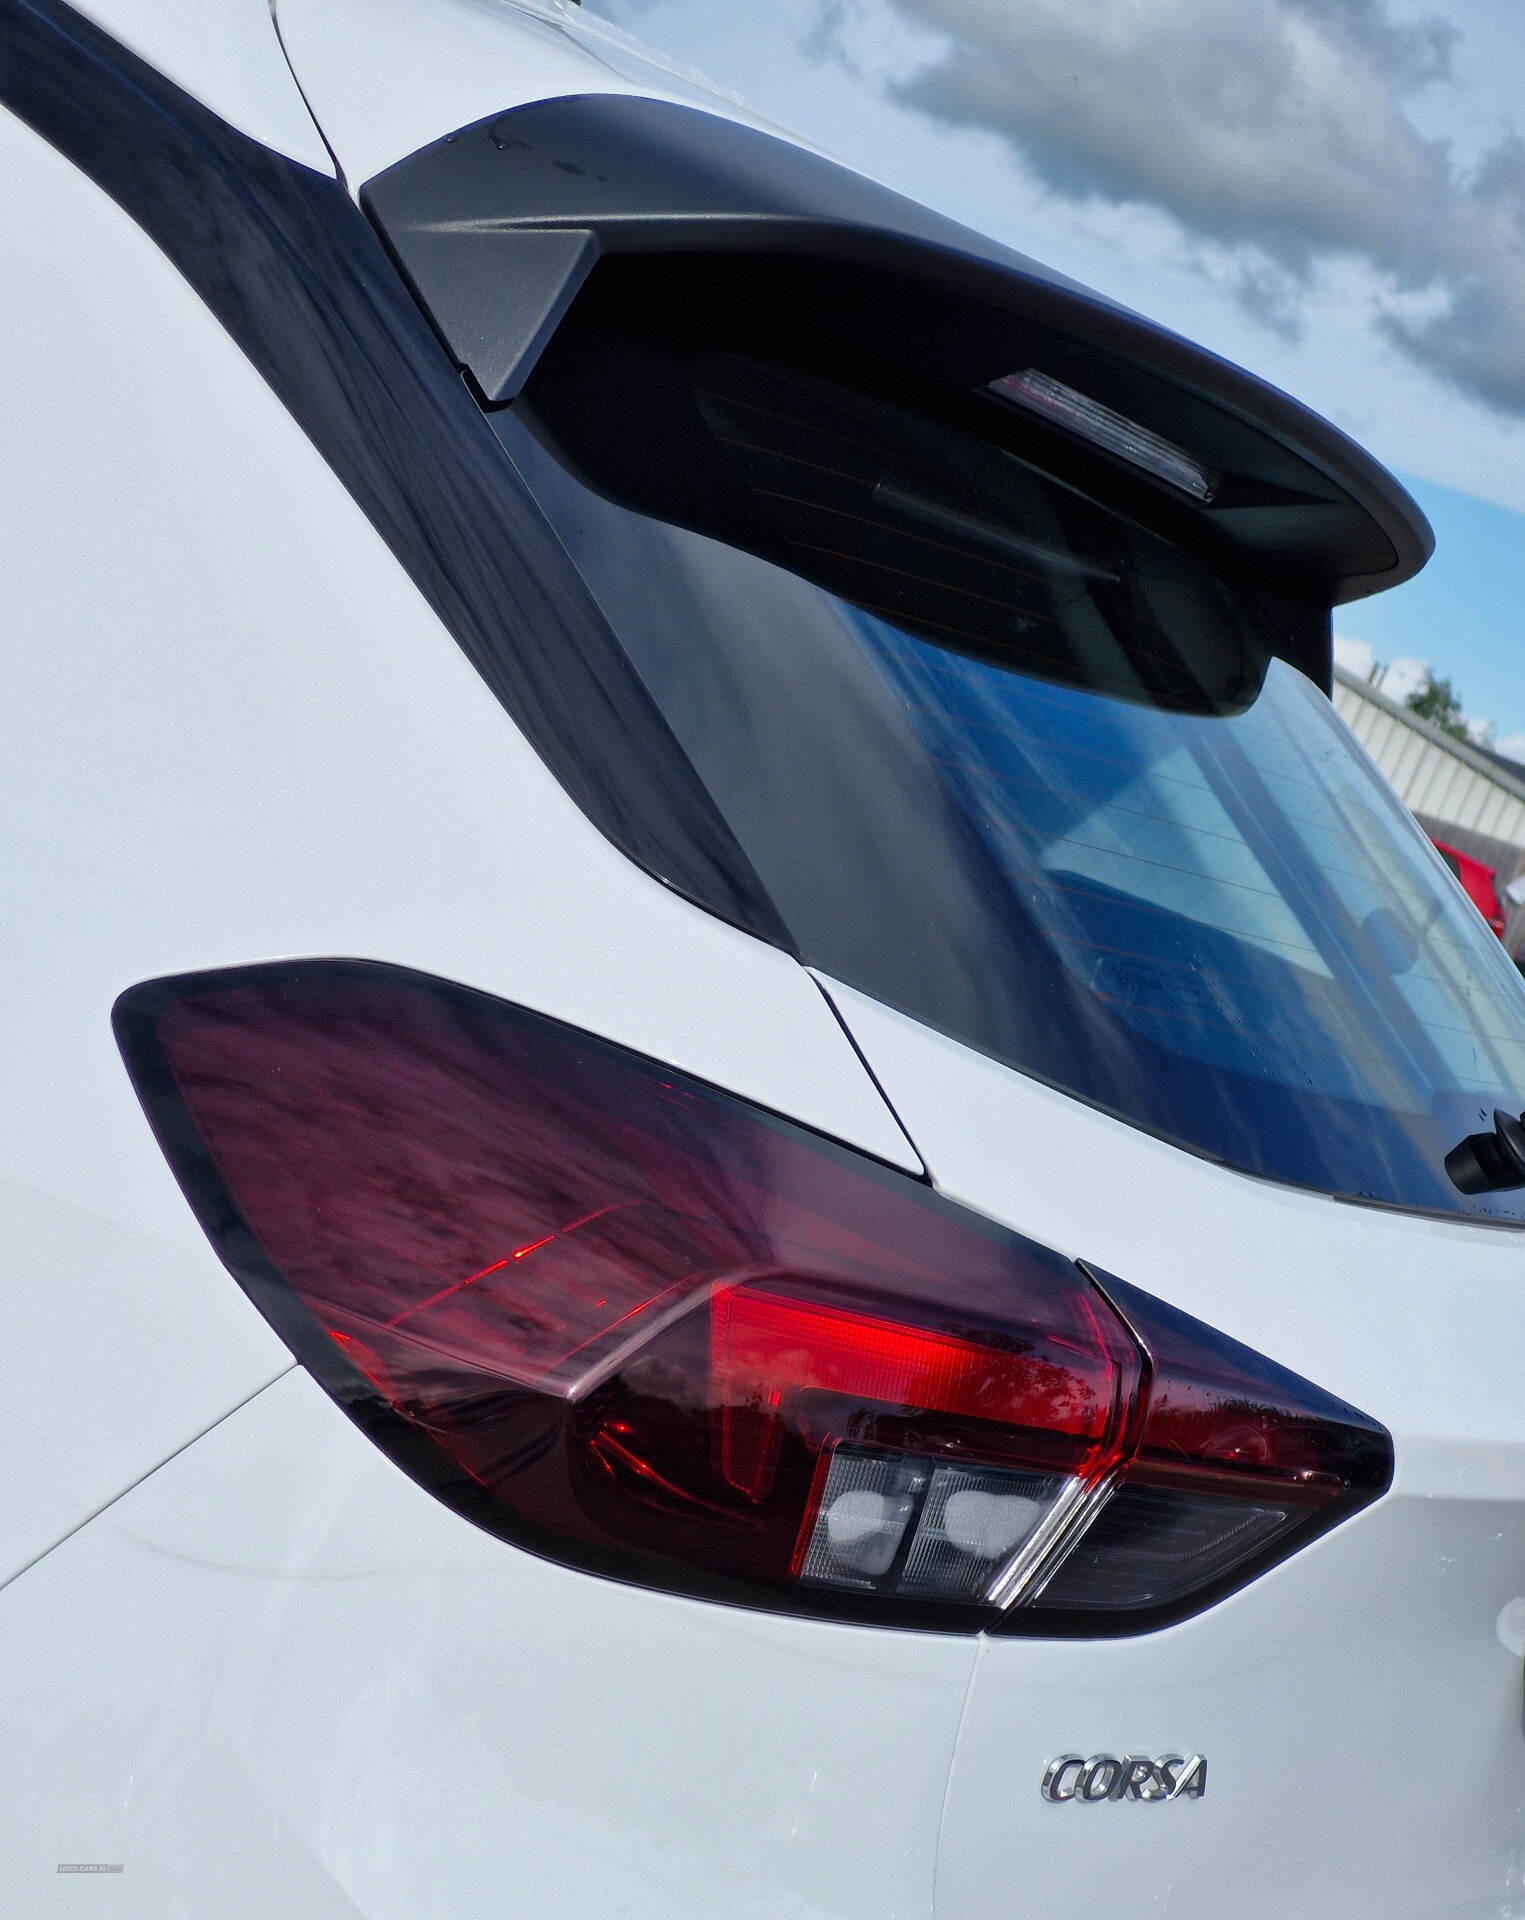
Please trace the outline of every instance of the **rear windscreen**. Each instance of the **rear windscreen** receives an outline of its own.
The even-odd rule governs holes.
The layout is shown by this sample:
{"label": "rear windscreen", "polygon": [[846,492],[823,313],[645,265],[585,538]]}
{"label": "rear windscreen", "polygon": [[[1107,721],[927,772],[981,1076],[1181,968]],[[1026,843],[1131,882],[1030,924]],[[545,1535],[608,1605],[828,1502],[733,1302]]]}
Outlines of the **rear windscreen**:
{"label": "rear windscreen", "polygon": [[495,427],[767,889],[807,963],[1007,1063],[1192,1150],[1268,1178],[1406,1207],[1525,1217],[1519,1193],[1463,1197],[1443,1171],[1446,1150],[1525,1102],[1525,985],[1416,827],[1315,687],[1271,652],[1260,611],[1189,557],[1025,471],[972,478],[935,445],[921,468],[885,460],[880,415],[850,434],[834,401],[815,440],[797,387],[786,422],[746,423],[768,376],[729,367],[722,406],[713,370],[696,385],[751,488],[782,497],[766,538],[723,539],[616,502],[535,398],[493,416]]}

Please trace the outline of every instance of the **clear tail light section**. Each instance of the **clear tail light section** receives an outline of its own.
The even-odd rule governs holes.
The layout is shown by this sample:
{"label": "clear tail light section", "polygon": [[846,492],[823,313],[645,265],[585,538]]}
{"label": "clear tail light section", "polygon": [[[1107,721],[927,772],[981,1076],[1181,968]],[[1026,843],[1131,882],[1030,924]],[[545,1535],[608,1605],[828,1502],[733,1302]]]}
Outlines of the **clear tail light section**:
{"label": "clear tail light section", "polygon": [[908,1626],[1069,1634],[1132,1631],[1196,1610],[1378,1495],[1391,1476],[1389,1436],[1366,1416],[1157,1302],[942,1199],[925,1184],[659,1064],[477,991],[373,963],[323,960],[150,981],[122,995],[113,1017],[128,1070],[176,1176],[222,1260],[305,1366],[403,1469],[462,1514],[514,1543],[602,1575],[744,1604]]}

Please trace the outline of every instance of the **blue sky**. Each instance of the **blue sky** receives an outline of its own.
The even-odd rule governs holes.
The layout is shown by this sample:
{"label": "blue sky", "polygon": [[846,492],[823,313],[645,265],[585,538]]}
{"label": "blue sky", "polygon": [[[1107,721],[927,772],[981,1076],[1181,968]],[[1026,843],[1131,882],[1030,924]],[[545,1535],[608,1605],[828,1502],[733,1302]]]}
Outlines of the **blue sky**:
{"label": "blue sky", "polygon": [[766,9],[694,0],[587,0],[586,10],[698,69],[846,161],[1200,340],[1318,408],[1396,470],[1432,518],[1438,554],[1415,583],[1336,614],[1336,631],[1370,643],[1378,659],[1419,658],[1453,679],[1468,712],[1525,755],[1525,6],[1518,0],[990,0],[771,0]]}
{"label": "blue sky", "polygon": [[1335,625],[1338,634],[1369,642],[1378,660],[1423,659],[1451,678],[1469,713],[1494,719],[1496,746],[1525,760],[1525,518],[1507,509],[1407,473],[1400,475],[1429,518],[1437,536],[1436,554],[1421,574],[1402,588],[1336,610]]}

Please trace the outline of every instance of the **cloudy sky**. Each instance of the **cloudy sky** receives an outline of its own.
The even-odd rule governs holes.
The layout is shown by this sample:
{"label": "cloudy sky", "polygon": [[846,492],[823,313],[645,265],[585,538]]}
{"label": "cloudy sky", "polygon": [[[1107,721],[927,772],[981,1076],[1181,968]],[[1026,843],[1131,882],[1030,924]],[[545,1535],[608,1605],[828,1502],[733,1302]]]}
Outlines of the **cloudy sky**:
{"label": "cloudy sky", "polygon": [[1525,0],[967,0],[771,0],[765,9],[713,0],[586,0],[595,12],[700,69],[848,161],[1196,338],[1315,405],[1400,472],[1437,526],[1438,556],[1412,586],[1337,614],[1337,631],[1370,642],[1378,659],[1424,658],[1458,684],[1469,710],[1525,755]]}

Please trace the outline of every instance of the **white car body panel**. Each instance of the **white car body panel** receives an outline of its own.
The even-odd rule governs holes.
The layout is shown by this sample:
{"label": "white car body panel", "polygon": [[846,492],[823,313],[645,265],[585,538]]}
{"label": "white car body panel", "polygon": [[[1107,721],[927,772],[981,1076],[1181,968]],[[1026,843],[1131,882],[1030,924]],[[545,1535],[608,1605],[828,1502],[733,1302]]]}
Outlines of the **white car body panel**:
{"label": "white car body panel", "polygon": [[[148,1193],[163,1193],[168,1222],[152,1231],[86,1204],[58,1198],[26,1180],[0,1180],[0,1229],[4,1235],[6,1334],[0,1354],[0,1388],[6,1411],[0,1446],[5,1498],[0,1505],[0,1584],[14,1577],[240,1403],[291,1367],[291,1356],[228,1283],[200,1236],[172,1217],[178,1191],[165,1187],[150,1138],[137,1169]],[[104,1096],[112,1121],[91,1129],[97,1140],[113,1135],[123,1171],[138,1157],[133,1132],[141,1120],[102,1071],[88,1076]]]}
{"label": "white car body panel", "polygon": [[800,145],[808,144],[692,71],[662,58],[625,33],[560,0],[521,6],[506,0],[279,0],[278,15],[283,42],[308,100],[353,189],[444,133],[531,101],[573,94],[638,94],[692,105],[769,131]]}
{"label": "white car body panel", "polygon": [[930,1913],[941,1800],[976,1647],[970,1639],[877,1632],[721,1608],[615,1585],[539,1561],[487,1537],[413,1487],[299,1370],[264,1393],[0,1595],[0,1640],[30,1653],[2,1670],[6,1792],[0,1796],[0,1884],[27,1920],[78,1912],[81,1890],[55,1862],[120,1864],[108,1911],[127,1920],[214,1913],[222,1920],[329,1920],[618,1914],[636,1920],[922,1920]]}
{"label": "white car body panel", "polygon": [[[1519,1232],[1341,1203],[1224,1169],[1062,1095],[834,980],[825,984],[943,1192],[1077,1258],[1090,1260],[1379,1415],[1394,1434],[1395,1485],[1381,1502],[1201,1615],[1161,1632],[1109,1642],[984,1641],[951,1784],[939,1882],[938,1920],[983,1920],[1021,1883],[1032,1913],[1046,1912],[1078,1885],[1108,1914],[1212,1914],[1232,1886],[1235,1920],[1288,1915],[1515,1914],[1525,1910],[1525,1837],[1525,1782],[1519,1633],[1508,1625],[1525,1611],[1525,1406],[1519,1387],[1525,1327]],[[1207,1753],[1212,1787],[1201,1803],[1053,1806],[1036,1792],[1046,1762],[1061,1753],[1151,1753]]]}
{"label": "white car body panel", "polygon": [[237,128],[270,147],[328,176],[334,173],[333,163],[294,80],[273,23],[269,0],[83,0],[77,10]]}
{"label": "white car body panel", "polygon": [[7,1095],[0,1131],[3,1232],[28,1338],[7,1340],[0,1360],[17,1490],[0,1533],[3,1578],[279,1371],[289,1356],[220,1272],[146,1127],[110,1037],[109,1007],[124,987],[154,975],[286,955],[350,955],[406,963],[520,1001],[697,1073],[914,1171],[919,1164],[811,978],[795,961],[683,902],[619,855],[564,795],[271,392],[162,255],[121,211],[29,130],[0,118],[8,292],[0,324],[0,409],[6,444],[41,450],[8,498],[0,540],[0,618],[12,640],[0,719],[8,960],[2,1028]]}
{"label": "white car body panel", "polygon": [[[950,1782],[938,1871],[937,1920],[987,1920],[992,1914],[1050,1915],[1076,1900],[1111,1916],[1250,1920],[1418,1920],[1506,1920],[1525,1911],[1525,1765],[1518,1642],[1505,1646],[1495,1628],[1500,1610],[1525,1592],[1525,1514],[1518,1502],[1391,1496],[1195,1619],[1136,1639],[1073,1642],[984,1640]],[[1210,1786],[1201,1801],[1050,1805],[1037,1792],[1044,1765],[1061,1753],[1160,1754],[1206,1754]]]}
{"label": "white car body panel", "polygon": [[[1123,1917],[1525,1915],[1525,1766],[1518,1620],[1525,1611],[1525,1303],[1518,1232],[1358,1208],[1250,1179],[1170,1147],[945,1038],[704,914],[637,870],[586,821],[522,738],[295,423],[150,240],[73,166],[0,114],[6,300],[0,306],[0,413],[7,445],[28,449],[0,522],[0,604],[11,670],[0,714],[7,944],[0,1210],[8,1273],[0,1552],[0,1889],[28,1915],[79,1911],[70,1862],[122,1867],[95,1892],[122,1916],[630,1915],[632,1920],[986,1920],[1083,1905]],[[1162,1633],[1077,1643],[912,1634],[741,1611],[614,1584],[534,1558],[471,1527],[405,1478],[300,1371],[211,1254],[139,1112],[107,1025],[116,993],[154,974],[320,953],[391,961],[482,988],[669,1062],[915,1173],[925,1162],[941,1192],[1189,1311],[1385,1420],[1398,1451],[1393,1493],[1227,1600]],[[280,0],[287,68],[264,0],[88,0],[87,13],[233,124],[310,167],[332,172],[304,94],[352,187],[454,127],[535,99],[575,91],[655,94],[763,125],[738,103],[557,0]],[[1065,1752],[1206,1752],[1212,1789],[1200,1802],[1057,1807],[1037,1796],[1044,1763]]]}

